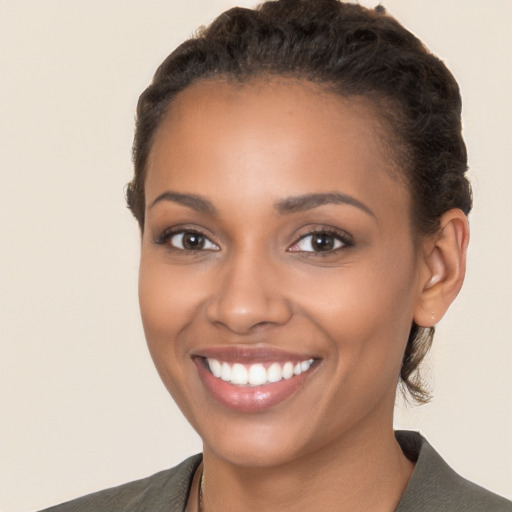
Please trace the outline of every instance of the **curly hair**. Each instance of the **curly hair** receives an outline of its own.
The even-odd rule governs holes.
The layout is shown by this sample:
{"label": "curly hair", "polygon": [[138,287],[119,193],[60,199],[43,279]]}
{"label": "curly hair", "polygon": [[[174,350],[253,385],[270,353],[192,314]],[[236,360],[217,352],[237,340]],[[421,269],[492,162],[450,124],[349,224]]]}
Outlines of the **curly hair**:
{"label": "curly hair", "polygon": [[[147,160],[155,133],[173,100],[183,89],[200,80],[220,78],[236,81],[244,81],[263,76],[288,76],[316,83],[344,97],[363,96],[375,105],[376,109],[391,127],[387,140],[391,153],[396,160],[413,199],[411,215],[415,231],[424,235],[438,230],[440,216],[451,208],[460,208],[467,216],[472,206],[471,187],[465,175],[467,168],[467,154],[461,131],[461,98],[457,82],[443,63],[426,49],[422,42],[385,12],[382,6],[370,9],[336,0],[278,0],[265,2],[255,9],[233,8],[223,13],[209,26],[201,30],[171,53],[158,68],[150,85],[139,98],[133,150],[134,177],[127,187],[127,203],[143,231],[145,207],[144,186]],[[427,402],[430,398],[419,373],[419,366],[431,345],[435,328],[420,327],[412,323],[400,373],[401,386],[419,403]]]}

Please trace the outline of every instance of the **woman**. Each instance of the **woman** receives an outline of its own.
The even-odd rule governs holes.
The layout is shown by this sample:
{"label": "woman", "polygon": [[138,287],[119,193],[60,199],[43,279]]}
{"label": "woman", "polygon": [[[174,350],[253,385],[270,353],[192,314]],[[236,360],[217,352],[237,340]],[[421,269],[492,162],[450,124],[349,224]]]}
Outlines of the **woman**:
{"label": "woman", "polygon": [[139,293],[142,317],[149,350],[165,385],[203,441],[203,453],[152,477],[76,500],[49,510],[189,510],[326,510],[417,511],[512,510],[511,503],[465,480],[452,471],[420,434],[393,431],[393,410],[398,382],[419,402],[429,399],[417,370],[432,341],[433,330],[459,292],[464,277],[471,193],[465,174],[467,165],[460,121],[460,97],[456,81],[440,61],[426,51],[420,42],[378,7],[375,11],[333,0],[309,1],[266,2],[258,10],[232,9],[168,56],[139,100],[134,150],[135,175],[127,190],[128,203],[142,230]]}

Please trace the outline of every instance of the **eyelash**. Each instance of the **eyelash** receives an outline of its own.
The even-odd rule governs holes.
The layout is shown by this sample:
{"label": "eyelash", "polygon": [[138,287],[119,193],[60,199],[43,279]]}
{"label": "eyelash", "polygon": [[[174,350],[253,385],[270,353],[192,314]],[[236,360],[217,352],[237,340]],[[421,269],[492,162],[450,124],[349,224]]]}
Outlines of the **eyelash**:
{"label": "eyelash", "polygon": [[[315,228],[300,236],[287,250],[287,252],[306,254],[315,257],[326,257],[353,246],[354,244],[352,237],[347,233],[335,229]],[[207,252],[215,252],[219,250],[217,244],[211,241],[204,233],[199,230],[190,228],[180,229],[166,230],[159,235],[155,240],[156,245],[163,245],[167,244],[171,250],[175,251],[186,252],[190,254],[195,254]],[[292,250],[292,248],[299,245],[299,243],[305,240],[309,237],[313,237],[316,235],[322,235],[328,237],[333,237],[336,241],[341,242],[341,246],[323,251],[316,251]],[[218,249],[207,249],[203,248],[197,249],[188,249],[177,247],[171,244],[170,241],[175,235],[184,235],[186,234],[197,235],[216,247]]]}
{"label": "eyelash", "polygon": [[[314,257],[326,257],[335,254],[348,248],[354,246],[353,238],[347,233],[339,230],[322,228],[316,228],[309,231],[305,234],[299,237],[297,241],[292,244],[288,249],[289,252],[295,252],[303,254],[307,254]],[[338,247],[323,251],[311,251],[291,250],[291,248],[297,246],[300,242],[305,240],[310,237],[316,236],[322,235],[327,237],[331,237],[342,244]]]}
{"label": "eyelash", "polygon": [[209,237],[202,232],[198,230],[190,228],[181,228],[183,229],[164,230],[155,240],[156,245],[163,245],[167,244],[171,250],[185,252],[193,254],[204,252],[214,252],[219,249],[206,249],[202,248],[198,249],[190,249],[180,248],[173,245],[170,242],[173,237],[177,235],[186,235],[184,234],[196,235],[202,238],[206,241],[213,245],[218,246],[211,241]]}

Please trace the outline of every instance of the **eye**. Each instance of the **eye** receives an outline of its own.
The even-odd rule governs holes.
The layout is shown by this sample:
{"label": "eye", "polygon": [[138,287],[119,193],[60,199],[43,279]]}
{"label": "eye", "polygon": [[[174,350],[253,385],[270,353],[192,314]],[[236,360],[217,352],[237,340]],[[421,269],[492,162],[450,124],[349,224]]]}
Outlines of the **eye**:
{"label": "eye", "polygon": [[335,251],[351,244],[351,242],[345,237],[335,232],[329,231],[320,231],[311,233],[301,237],[296,243],[289,248],[289,252],[313,252],[317,253],[324,252],[330,252]]}
{"label": "eye", "polygon": [[188,251],[218,251],[219,247],[203,234],[197,231],[189,230],[184,230],[182,231],[169,233],[165,235],[159,241],[159,243],[167,243],[176,249]]}

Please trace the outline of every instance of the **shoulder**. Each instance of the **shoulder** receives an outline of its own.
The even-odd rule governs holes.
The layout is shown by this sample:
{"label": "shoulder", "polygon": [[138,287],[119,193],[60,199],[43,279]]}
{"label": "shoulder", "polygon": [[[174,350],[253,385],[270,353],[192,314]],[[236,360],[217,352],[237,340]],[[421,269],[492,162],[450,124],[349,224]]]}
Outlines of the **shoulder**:
{"label": "shoulder", "polygon": [[150,510],[154,512],[182,512],[187,499],[192,478],[195,471],[202,459],[202,455],[196,455],[187,459],[177,466],[160,472],[146,478],[101,491],[46,509],[40,512],[139,512],[143,510]]}
{"label": "shoulder", "polygon": [[463,478],[452,469],[448,465],[423,436],[416,432],[398,431],[396,436],[406,456],[416,462],[414,472],[395,512],[512,512],[512,502],[485,489]]}

